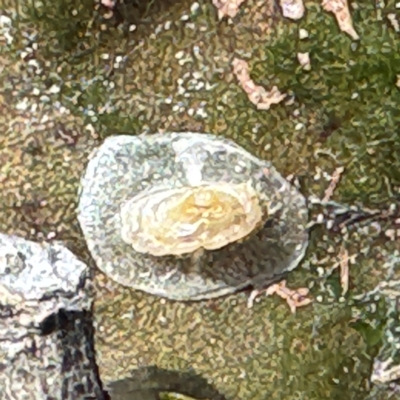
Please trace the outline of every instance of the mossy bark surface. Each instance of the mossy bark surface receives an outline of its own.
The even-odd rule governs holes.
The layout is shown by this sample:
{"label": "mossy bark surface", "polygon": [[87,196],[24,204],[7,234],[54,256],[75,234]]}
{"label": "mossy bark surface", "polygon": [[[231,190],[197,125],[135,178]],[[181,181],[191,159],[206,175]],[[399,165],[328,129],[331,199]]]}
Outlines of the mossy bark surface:
{"label": "mossy bark surface", "polygon": [[[345,231],[327,230],[323,225],[313,230],[306,260],[289,277],[289,287],[310,286],[313,304],[292,314],[283,299],[262,296],[250,310],[246,305],[248,293],[240,293],[208,302],[186,303],[168,301],[120,286],[100,273],[96,274],[97,298],[95,307],[97,360],[104,383],[120,379],[140,368],[150,366],[183,373],[194,371],[228,399],[254,400],[273,399],[333,400],[338,399],[365,400],[371,392],[370,371],[384,338],[387,304],[382,298],[361,304],[355,297],[373,289],[380,282],[388,278],[387,261],[400,250],[396,237],[400,180],[399,89],[395,84],[400,73],[399,37],[387,19],[387,13],[397,13],[393,1],[381,10],[365,0],[353,5],[352,16],[361,40],[356,43],[338,29],[333,16],[323,11],[319,3],[306,1],[307,16],[296,23],[284,20],[271,3],[246,1],[232,23],[217,20],[217,12],[210,1],[200,1],[197,10],[189,1],[125,4],[108,20],[108,11],[94,7],[93,1],[55,0],[51,2],[2,1],[2,24],[0,54],[0,186],[0,230],[35,240],[61,240],[82,259],[92,264],[76,216],[79,181],[89,154],[107,136],[119,133],[185,131],[208,132],[230,138],[260,158],[269,160],[284,177],[292,175],[300,181],[302,194],[323,197],[336,168],[345,167],[332,199],[338,202],[381,212],[380,216],[348,227]],[[233,77],[231,63],[235,56],[248,61],[253,81],[268,88],[276,85],[288,98],[265,112],[257,110]],[[343,295],[337,266],[344,249],[351,258],[349,290]],[[296,52],[310,52],[311,71],[303,71],[296,58]],[[298,29],[306,29],[310,37],[300,41]],[[122,17],[126,21],[118,26],[113,22]]]}

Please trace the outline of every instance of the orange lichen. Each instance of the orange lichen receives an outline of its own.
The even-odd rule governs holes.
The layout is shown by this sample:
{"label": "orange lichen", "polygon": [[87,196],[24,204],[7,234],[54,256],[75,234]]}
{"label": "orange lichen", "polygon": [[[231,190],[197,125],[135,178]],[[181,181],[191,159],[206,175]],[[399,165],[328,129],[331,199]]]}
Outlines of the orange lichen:
{"label": "orange lichen", "polygon": [[309,288],[305,288],[291,289],[286,286],[286,280],[282,280],[280,283],[274,284],[263,290],[256,290],[252,292],[249,298],[248,303],[248,307],[251,308],[254,300],[260,293],[265,292],[267,296],[274,294],[276,294],[285,300],[289,306],[292,313],[295,313],[297,308],[305,306],[311,303],[313,301],[308,296],[309,292]]}
{"label": "orange lichen", "polygon": [[230,18],[234,18],[237,14],[240,6],[245,0],[213,0],[214,7],[215,6],[218,10],[218,17],[220,20],[226,16]]}
{"label": "orange lichen", "polygon": [[335,15],[337,21],[340,29],[344,32],[348,34],[353,40],[358,40],[359,36],[355,30],[353,26],[352,18],[351,17],[347,0],[322,0],[322,6],[326,11],[331,12]]}
{"label": "orange lichen", "polygon": [[243,89],[247,94],[249,99],[252,103],[256,105],[257,109],[262,110],[268,110],[272,104],[277,104],[281,102],[286,96],[286,94],[282,94],[276,86],[273,86],[271,90],[267,91],[264,87],[255,84],[253,80],[250,78],[249,71],[249,67],[247,62],[238,58],[234,58],[232,63],[233,69],[234,74],[239,82],[239,83]]}
{"label": "orange lichen", "polygon": [[336,187],[340,180],[342,174],[344,170],[344,167],[337,167],[332,176],[331,181],[328,187],[325,192],[324,197],[322,201],[326,202],[330,200],[336,188]]}

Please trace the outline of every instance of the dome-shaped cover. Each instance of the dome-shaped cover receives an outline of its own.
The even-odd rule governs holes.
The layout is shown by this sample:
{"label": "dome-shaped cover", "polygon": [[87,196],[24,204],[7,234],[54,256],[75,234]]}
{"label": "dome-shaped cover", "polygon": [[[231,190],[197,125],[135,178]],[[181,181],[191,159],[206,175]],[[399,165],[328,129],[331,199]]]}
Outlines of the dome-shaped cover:
{"label": "dome-shaped cover", "polygon": [[295,268],[304,255],[308,241],[306,229],[308,214],[304,197],[279,174],[270,163],[256,158],[232,141],[209,134],[187,133],[166,133],[162,134],[131,136],[116,136],[108,138],[92,154],[81,184],[78,218],[90,251],[99,268],[119,283],[154,294],[178,300],[196,300],[220,296],[250,285],[261,286],[283,272]]}

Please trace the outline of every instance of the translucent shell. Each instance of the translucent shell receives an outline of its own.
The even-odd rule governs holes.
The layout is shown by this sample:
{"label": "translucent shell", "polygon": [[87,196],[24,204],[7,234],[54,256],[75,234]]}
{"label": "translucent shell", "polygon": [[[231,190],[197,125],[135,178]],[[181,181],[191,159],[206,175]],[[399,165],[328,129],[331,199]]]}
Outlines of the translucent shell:
{"label": "translucent shell", "polygon": [[230,293],[250,285],[262,285],[283,272],[295,268],[304,255],[308,241],[306,227],[308,216],[305,198],[282,177],[269,162],[258,159],[230,140],[209,134],[187,133],[166,133],[162,134],[131,136],[116,136],[108,138],[92,154],[81,182],[78,218],[89,249],[99,269],[121,284],[176,300],[195,300],[215,297]]}

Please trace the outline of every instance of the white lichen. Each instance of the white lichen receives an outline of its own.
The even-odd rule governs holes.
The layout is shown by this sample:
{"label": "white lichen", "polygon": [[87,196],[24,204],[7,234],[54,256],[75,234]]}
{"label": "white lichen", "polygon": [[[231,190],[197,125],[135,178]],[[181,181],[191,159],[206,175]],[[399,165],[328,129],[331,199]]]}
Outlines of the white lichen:
{"label": "white lichen", "polygon": [[302,0],[280,0],[280,4],[282,11],[282,15],[287,18],[294,20],[298,20],[302,18],[304,16],[305,10],[304,4]]}

